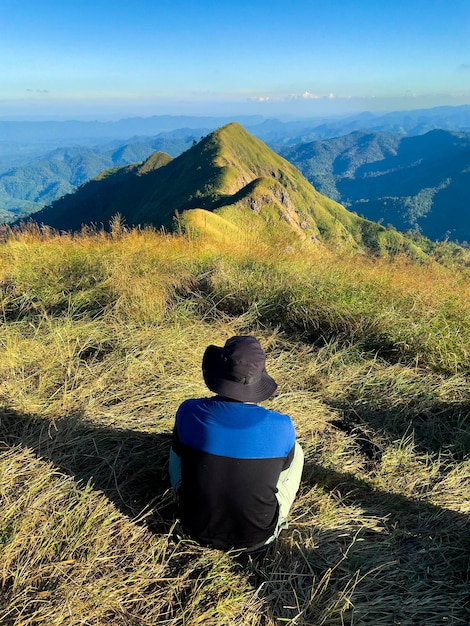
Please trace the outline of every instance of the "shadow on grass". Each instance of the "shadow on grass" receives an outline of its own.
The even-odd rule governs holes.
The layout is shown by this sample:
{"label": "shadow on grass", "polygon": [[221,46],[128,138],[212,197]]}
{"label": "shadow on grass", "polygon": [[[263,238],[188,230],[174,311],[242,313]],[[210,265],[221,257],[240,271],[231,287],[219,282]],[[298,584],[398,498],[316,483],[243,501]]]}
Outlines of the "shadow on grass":
{"label": "shadow on grass", "polygon": [[[306,459],[301,490],[312,489],[323,506],[325,494],[334,505],[325,522],[325,514],[312,512],[312,526],[293,521],[289,532],[292,538],[298,537],[292,554],[299,563],[304,562],[303,573],[310,571],[314,582],[310,590],[315,596],[317,604],[309,603],[305,611],[306,623],[323,623],[322,605],[331,607],[335,601],[343,604],[344,611],[330,624],[410,624],[424,626],[445,623],[470,625],[470,515],[431,504],[424,500],[376,489],[366,481],[345,473],[337,472]],[[333,575],[327,579],[331,589],[322,599],[322,581],[329,572]],[[345,589],[350,595],[350,602],[344,601]],[[314,548],[302,549],[310,543]],[[469,494],[462,494],[462,500]]]}
{"label": "shadow on grass", "polygon": [[17,445],[29,448],[39,457],[50,461],[60,470],[85,484],[89,482],[94,488],[102,492],[122,513],[134,519],[143,516],[144,512],[153,512],[144,519],[154,532],[168,532],[174,521],[175,509],[171,495],[167,469],[167,463],[172,433],[149,433],[133,430],[96,426],[84,420],[82,414],[74,414],[53,422],[37,416],[23,414],[7,409],[0,409],[0,440],[11,446]]}
{"label": "shadow on grass", "polygon": [[[275,623],[291,623],[305,626],[313,624],[387,626],[394,624],[413,626],[436,626],[443,623],[463,626],[470,625],[470,515],[432,505],[425,501],[375,489],[368,483],[347,474],[334,471],[307,460],[305,464],[301,490],[303,494],[310,494],[311,509],[297,517],[295,508],[289,530],[284,532],[263,563],[254,565],[252,576],[259,595],[270,606],[270,613]],[[332,509],[325,508],[325,495]]]}
{"label": "shadow on grass", "polygon": [[[241,569],[241,573],[248,576],[256,596],[261,599],[272,622],[302,625],[321,623],[329,624],[352,623],[373,625],[398,623],[419,626],[439,624],[468,624],[470,532],[468,515],[431,505],[423,501],[373,489],[371,485],[352,476],[327,469],[307,459],[301,488],[304,495],[312,491],[308,501],[310,509],[302,510],[299,517],[294,514],[289,530],[284,532],[264,561]],[[89,482],[126,515],[147,525],[152,532],[168,534],[176,517],[169,489],[167,463],[171,433],[156,434],[97,426],[86,422],[80,414],[64,417],[54,424],[40,417],[3,409],[0,413],[0,441],[10,446],[26,447],[78,481]],[[316,510],[325,494],[336,503],[332,517],[326,518]],[[193,551],[189,546],[182,557],[182,567],[191,567]],[[204,573],[195,570],[190,576],[196,576],[199,585]],[[234,561],[233,568],[242,567]],[[375,520],[370,525],[363,520]]]}
{"label": "shadow on grass", "polygon": [[383,405],[374,398],[374,408],[354,397],[337,402],[329,403],[335,408],[340,410],[343,416],[342,420],[339,420],[333,424],[349,434],[361,429],[364,425],[371,427],[377,432],[386,433],[392,440],[400,440],[412,434],[414,438],[414,442],[418,450],[425,453],[435,453],[450,452],[456,460],[464,460],[470,453],[470,401],[458,402],[453,403],[439,400],[428,402],[418,397],[411,400],[406,398],[390,407],[387,403],[387,397],[384,393]]}

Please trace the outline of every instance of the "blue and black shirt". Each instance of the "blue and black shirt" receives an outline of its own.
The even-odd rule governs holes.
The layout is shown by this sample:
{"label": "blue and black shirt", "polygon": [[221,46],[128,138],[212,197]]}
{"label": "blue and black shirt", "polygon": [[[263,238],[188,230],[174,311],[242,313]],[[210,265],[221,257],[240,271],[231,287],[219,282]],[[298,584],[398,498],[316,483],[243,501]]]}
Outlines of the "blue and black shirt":
{"label": "blue and black shirt", "polygon": [[183,526],[190,536],[202,543],[219,549],[242,548],[252,548],[262,544],[274,534],[278,518],[278,503],[276,497],[276,486],[281,472],[290,466],[294,454],[295,430],[290,417],[255,404],[247,404],[216,396],[211,398],[193,399],[183,402],[177,411],[172,443],[173,452],[181,459],[180,515]]}

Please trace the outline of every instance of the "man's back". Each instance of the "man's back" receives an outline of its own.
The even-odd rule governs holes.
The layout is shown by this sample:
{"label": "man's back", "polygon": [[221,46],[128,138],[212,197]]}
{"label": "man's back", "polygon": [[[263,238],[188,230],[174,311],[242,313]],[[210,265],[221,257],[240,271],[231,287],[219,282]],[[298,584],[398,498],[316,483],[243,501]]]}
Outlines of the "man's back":
{"label": "man's back", "polygon": [[180,492],[180,512],[183,525],[191,535],[203,543],[222,549],[251,547],[262,544],[274,534],[278,518],[278,503],[276,497],[276,486],[280,473],[289,466],[294,453],[295,431],[289,416],[268,410],[258,405],[239,402],[217,397],[188,400],[181,405],[177,413],[172,447],[181,460],[182,486]]}

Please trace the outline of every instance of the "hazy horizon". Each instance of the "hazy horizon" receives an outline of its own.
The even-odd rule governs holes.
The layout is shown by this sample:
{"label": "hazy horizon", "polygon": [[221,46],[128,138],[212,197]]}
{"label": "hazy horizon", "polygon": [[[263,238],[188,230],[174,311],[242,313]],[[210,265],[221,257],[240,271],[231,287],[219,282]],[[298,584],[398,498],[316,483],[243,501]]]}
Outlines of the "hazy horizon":
{"label": "hazy horizon", "polygon": [[0,121],[25,122],[63,122],[72,121],[95,122],[113,122],[133,118],[149,118],[154,116],[224,118],[257,117],[264,119],[277,119],[283,121],[299,121],[312,119],[325,120],[353,117],[362,114],[370,114],[378,116],[396,112],[410,112],[450,106],[454,107],[470,105],[470,103],[464,102],[460,104],[448,104],[444,102],[427,106],[419,106],[409,107],[405,101],[402,106],[398,104],[394,107],[375,110],[371,107],[361,109],[359,105],[355,108],[350,110],[313,110],[297,113],[280,108],[258,111],[242,107],[223,107],[219,110],[215,107],[183,107],[177,112],[171,111],[158,107],[143,109],[139,107],[114,111],[110,108],[97,108],[92,112],[80,111],[68,113],[61,111],[46,113],[16,113],[0,115]]}

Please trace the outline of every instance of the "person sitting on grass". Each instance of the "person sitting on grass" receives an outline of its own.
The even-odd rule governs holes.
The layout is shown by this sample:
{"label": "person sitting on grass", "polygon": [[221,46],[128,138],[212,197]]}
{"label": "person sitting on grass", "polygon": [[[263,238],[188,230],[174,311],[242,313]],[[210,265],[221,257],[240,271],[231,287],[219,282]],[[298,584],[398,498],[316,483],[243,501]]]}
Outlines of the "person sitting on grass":
{"label": "person sitting on grass", "polygon": [[265,354],[258,340],[251,336],[233,336],[221,347],[211,345],[206,348],[202,363],[203,378],[208,387],[216,396],[185,400],[177,410],[171,445],[169,469],[171,485],[178,494],[179,514],[183,531],[200,544],[222,550],[237,549],[247,553],[261,551],[274,541],[282,529],[287,528],[287,517],[299,487],[304,459],[302,449],[296,441],[295,428],[289,416],[265,408],[257,404],[269,398],[276,390],[277,384],[267,373],[265,367]]}

